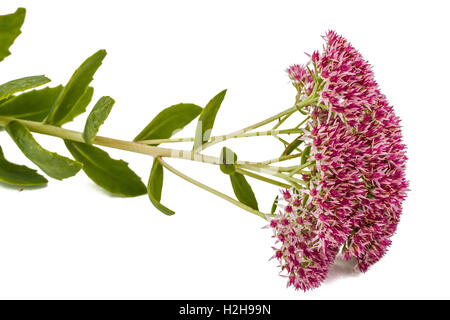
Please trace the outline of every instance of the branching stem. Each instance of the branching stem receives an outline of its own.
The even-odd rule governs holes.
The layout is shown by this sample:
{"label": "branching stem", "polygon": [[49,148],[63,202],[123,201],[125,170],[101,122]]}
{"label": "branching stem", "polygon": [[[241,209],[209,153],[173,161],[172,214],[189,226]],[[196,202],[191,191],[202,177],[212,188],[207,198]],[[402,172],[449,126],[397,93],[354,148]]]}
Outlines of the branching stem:
{"label": "branching stem", "polygon": [[[99,136],[94,139],[93,144],[147,155],[157,158],[165,168],[185,180],[236,205],[241,208],[265,219],[271,215],[255,210],[223,193],[208,186],[194,179],[175,169],[162,159],[166,157],[190,160],[216,165],[222,164],[222,160],[216,157],[200,154],[201,151],[215,144],[228,139],[258,136],[273,136],[285,144],[289,144],[278,135],[300,133],[304,130],[299,128],[303,122],[294,129],[275,130],[295,112],[308,105],[317,102],[315,95],[311,96],[291,107],[273,116],[245,128],[226,135],[213,137],[199,149],[193,151],[174,149],[152,146],[153,144],[183,142],[192,142],[195,138],[163,139],[158,139],[135,142],[122,140]],[[306,184],[301,180],[297,179],[290,175],[282,173],[284,168],[272,166],[270,164],[300,157],[300,153],[281,157],[262,162],[236,161],[236,171],[242,174],[280,187],[287,188],[291,186],[301,190],[301,184]],[[6,127],[10,121],[17,121],[21,123],[33,132],[78,142],[84,142],[83,133],[40,122],[18,119],[4,116],[0,116],[0,127]],[[248,132],[278,120],[272,130],[253,132]],[[283,179],[286,183],[266,177],[255,172],[261,173]]]}
{"label": "branching stem", "polygon": [[[277,130],[257,131],[259,132],[244,133],[233,135],[226,135],[216,136],[210,137],[210,141],[213,141],[217,143],[220,142],[235,138],[242,138],[260,136],[275,136],[281,134],[287,134],[302,133],[302,129],[294,128],[292,129]],[[192,142],[196,139],[193,137],[188,138],[184,138],[162,139],[157,139],[137,141],[139,143],[151,145],[155,144],[168,143]]]}
{"label": "branching stem", "polygon": [[206,185],[184,174],[171,166],[160,157],[159,158],[160,162],[165,168],[181,178],[219,197],[239,207],[260,217],[264,219],[268,219],[266,217],[267,215],[259,211],[249,207],[246,205],[232,198],[225,194]]}

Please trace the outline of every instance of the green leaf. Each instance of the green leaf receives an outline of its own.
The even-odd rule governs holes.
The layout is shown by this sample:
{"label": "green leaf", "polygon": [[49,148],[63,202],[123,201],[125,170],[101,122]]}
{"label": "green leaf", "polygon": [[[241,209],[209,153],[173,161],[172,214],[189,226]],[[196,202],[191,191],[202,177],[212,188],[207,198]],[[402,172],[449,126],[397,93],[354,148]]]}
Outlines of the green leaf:
{"label": "green leaf", "polygon": [[48,151],[43,148],[37,143],[28,129],[24,125],[17,121],[12,121],[7,125],[6,130],[24,154],[29,159],[38,166],[48,175],[53,178],[60,180],[73,176],[82,168],[82,164],[78,162]]}
{"label": "green leaf", "polygon": [[255,196],[251,187],[244,176],[236,171],[235,164],[237,160],[237,156],[231,149],[224,147],[222,149],[220,159],[221,159],[220,170],[225,174],[229,175],[234,193],[239,201],[244,204],[258,211],[258,205]]}
{"label": "green leaf", "polygon": [[150,200],[152,203],[158,210],[167,215],[172,215],[176,213],[169,209],[160,203],[163,184],[163,168],[160,162],[155,157],[150,175],[147,189]]}
{"label": "green leaf", "polygon": [[4,99],[0,100],[0,107],[10,99],[8,98],[9,99]]}
{"label": "green leaf", "polygon": [[10,55],[9,49],[15,40],[21,33],[20,29],[23,24],[25,17],[27,11],[23,8],[18,8],[15,13],[6,15],[1,15],[0,18],[0,62],[6,57]]}
{"label": "green leaf", "polygon": [[71,114],[73,109],[76,108],[77,101],[84,95],[90,83],[93,79],[93,76],[101,64],[106,54],[106,50],[100,50],[84,61],[78,69],[74,73],[55,103],[49,116],[46,120],[47,123],[59,126],[63,124],[67,120],[67,116]]}
{"label": "green leaf", "polygon": [[147,193],[147,189],[139,177],[130,169],[125,161],[112,159],[106,152],[96,147],[83,143],[65,140],[66,146],[75,159],[83,164],[83,169],[88,177],[101,187],[111,193],[127,197],[134,197]]}
{"label": "green leaf", "polygon": [[303,140],[296,139],[290,143],[286,148],[282,154],[282,156],[290,155],[303,141]]}
{"label": "green leaf", "polygon": [[223,101],[226,94],[227,90],[223,90],[208,102],[206,106],[202,111],[199,118],[197,126],[193,149],[196,150],[208,141],[211,135],[212,128],[218,111]]}
{"label": "green leaf", "polygon": [[201,107],[194,104],[189,104],[181,103],[167,108],[162,111],[138,134],[134,140],[135,141],[158,139],[166,139],[171,137],[177,131],[183,128],[193,120],[201,113],[202,109]]}
{"label": "green leaf", "polygon": [[10,162],[5,159],[3,152],[0,146],[0,181],[9,184],[19,186],[31,186],[42,185],[47,184],[48,180],[44,177],[37,173],[37,171],[22,165],[18,165]]}
{"label": "green leaf", "polygon": [[242,203],[258,211],[258,204],[256,198],[252,189],[246,179],[242,174],[236,172],[230,175],[229,174],[234,193],[238,200]]}
{"label": "green leaf", "polygon": [[276,210],[277,209],[279,196],[277,195],[275,199],[274,200],[273,204],[271,208],[271,214],[274,214]]}
{"label": "green leaf", "polygon": [[307,161],[309,157],[311,149],[311,146],[307,146],[304,150],[301,157],[301,165],[305,164]]}
{"label": "green leaf", "polygon": [[58,96],[62,90],[62,85],[54,88],[45,88],[43,89],[30,91],[10,98],[0,105],[0,115],[5,116],[34,121],[42,121],[46,118]]}
{"label": "green leaf", "polygon": [[17,92],[25,91],[25,90],[37,87],[49,82],[51,80],[43,75],[38,76],[34,76],[26,77],[10,81],[1,85],[0,86],[0,100],[5,99]]}
{"label": "green leaf", "polygon": [[234,173],[236,172],[235,163],[237,159],[237,155],[230,149],[225,147],[223,147],[221,152],[220,159],[221,159],[220,170],[224,173],[229,175]]}
{"label": "green leaf", "polygon": [[83,134],[83,138],[86,143],[91,144],[95,138],[100,126],[102,125],[108,116],[115,102],[111,97],[105,96],[100,98],[93,108],[87,119],[84,130]]}
{"label": "green leaf", "polygon": [[63,118],[60,120],[59,124],[62,125],[66,123],[74,120],[74,118],[81,114],[85,112],[89,103],[91,102],[93,95],[94,91],[93,87],[88,87],[84,93],[76,103],[69,113]]}

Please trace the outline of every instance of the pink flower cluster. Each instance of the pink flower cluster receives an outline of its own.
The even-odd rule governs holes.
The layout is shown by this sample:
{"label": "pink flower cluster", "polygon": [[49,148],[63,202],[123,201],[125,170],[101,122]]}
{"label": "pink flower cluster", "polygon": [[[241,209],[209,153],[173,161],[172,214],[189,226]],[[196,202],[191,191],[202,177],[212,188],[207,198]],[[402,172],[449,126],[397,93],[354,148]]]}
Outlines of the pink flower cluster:
{"label": "pink flower cluster", "polygon": [[[408,185],[405,176],[405,146],[402,142],[400,121],[379,89],[370,66],[353,46],[342,37],[331,31],[325,35],[326,46],[323,53],[314,52],[311,58],[314,68],[311,72],[298,64],[286,70],[299,92],[300,98],[311,93],[314,86],[318,81],[317,103],[308,107],[311,118],[302,137],[307,145],[311,145],[310,161],[314,161],[310,175],[305,176],[310,186],[301,193],[309,192],[309,196],[302,206],[296,207],[291,204],[280,206],[280,212],[271,223],[277,237],[282,243],[275,256],[282,262],[282,270],[286,269],[292,278],[288,283],[304,290],[316,287],[326,277],[326,272],[340,249],[345,258],[357,258],[360,271],[365,271],[383,256],[391,242],[390,237],[395,233]],[[300,246],[306,246],[324,253],[313,262],[321,266],[319,271],[302,267],[292,268],[292,260],[286,252],[292,250],[301,255]],[[306,229],[316,237],[305,238],[301,232],[297,241],[293,241],[294,231],[303,228],[297,217],[302,217],[302,221],[310,221]],[[279,219],[288,219],[289,223],[280,227]],[[287,245],[279,237],[287,239],[287,233],[292,232]],[[288,248],[295,245],[295,250]]]}
{"label": "pink flower cluster", "polygon": [[298,193],[293,193],[286,189],[283,193],[283,199],[286,204],[280,204],[281,210],[278,217],[271,220],[270,225],[275,231],[276,242],[281,244],[279,248],[274,247],[275,253],[273,257],[282,261],[281,270],[287,272],[288,276],[288,286],[292,285],[297,289],[307,290],[308,289],[318,287],[322,281],[326,278],[330,264],[334,259],[338,251],[338,247],[327,247],[328,250],[323,250],[323,246],[324,236],[322,231],[322,227],[318,222],[317,218],[309,213],[307,208],[303,208],[302,200],[306,194]]}

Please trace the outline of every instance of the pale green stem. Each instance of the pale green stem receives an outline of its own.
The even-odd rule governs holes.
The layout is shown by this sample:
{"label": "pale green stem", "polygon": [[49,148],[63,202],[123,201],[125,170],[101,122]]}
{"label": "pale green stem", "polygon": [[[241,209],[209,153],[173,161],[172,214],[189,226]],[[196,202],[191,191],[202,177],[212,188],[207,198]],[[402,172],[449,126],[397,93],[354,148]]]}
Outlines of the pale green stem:
{"label": "pale green stem", "polygon": [[290,176],[288,177],[293,177],[294,175],[303,173],[305,174],[309,173],[309,172],[301,170],[302,169],[298,169],[291,171],[288,175]]}
{"label": "pale green stem", "polygon": [[294,176],[295,174],[302,173],[308,173],[303,171],[302,170],[302,169],[308,167],[313,164],[314,164],[314,161],[309,161],[311,162],[306,162],[306,163],[296,168],[294,168],[294,170],[288,175],[290,176]]}
{"label": "pale green stem", "polygon": [[[294,106],[275,115],[257,123],[240,130],[235,131],[225,136],[234,136],[242,134],[254,129],[258,128],[274,121],[286,115],[291,114],[298,110],[296,106]],[[215,144],[219,142],[217,141],[210,141],[206,143],[200,148],[198,149],[202,150]]]}
{"label": "pale green stem", "polygon": [[273,128],[273,129],[277,129],[282,124],[289,118],[291,114],[289,114],[285,115],[282,119],[281,118],[278,122]]}
{"label": "pale green stem", "polygon": [[[288,142],[277,136],[275,136],[278,140],[284,144],[284,145],[286,149],[291,143]],[[297,146],[294,150],[299,151],[297,152],[302,153],[302,149],[301,151]],[[303,129],[299,129],[301,130],[301,133],[303,133]],[[296,138],[297,139],[302,136],[302,135]]]}
{"label": "pale green stem", "polygon": [[181,178],[207,191],[218,196],[223,199],[230,202],[239,207],[260,217],[264,219],[267,219],[265,214],[246,205],[232,198],[225,194],[206,185],[188,176],[177,170],[168,164],[159,156],[159,160],[165,168]]}
{"label": "pale green stem", "polygon": [[[282,134],[300,133],[302,130],[297,128],[284,130],[275,130],[291,115],[305,106],[316,102],[315,93],[316,87],[311,96],[292,107],[264,120],[240,130],[231,133],[227,135],[212,138],[209,142],[200,147],[198,150],[190,151],[165,148],[152,146],[146,144],[157,144],[165,142],[184,142],[193,141],[193,138],[169,139],[163,139],[137,142],[127,141],[98,136],[94,139],[93,144],[148,155],[158,158],[161,163],[165,168],[178,176],[195,185],[228,201],[241,208],[265,219],[269,216],[242,203],[186,175],[167,164],[162,158],[167,157],[190,160],[217,165],[222,163],[220,158],[200,154],[199,151],[224,140],[232,138],[246,137],[268,135],[272,135],[287,145],[287,143],[277,135]],[[256,179],[287,188],[291,185],[298,189],[302,188],[299,184],[306,183],[300,180],[281,173],[275,168],[263,163],[255,163],[244,161],[236,161],[237,171]],[[38,133],[78,142],[84,142],[83,136],[81,132],[70,130],[44,123],[26,120],[22,120],[9,117],[0,116],[0,126],[6,127],[9,122],[14,120],[20,122],[31,131]],[[247,132],[272,122],[280,118],[278,123],[272,130],[259,132],[249,133]],[[277,177],[287,181],[290,185],[241,169],[245,168]]]}
{"label": "pale green stem", "polygon": [[279,167],[280,172],[290,172],[297,169],[298,167],[296,164],[295,166],[283,167]]}
{"label": "pale green stem", "polygon": [[311,161],[307,162],[297,168],[300,170],[304,168],[308,167],[315,163],[315,161]]}
{"label": "pale green stem", "polygon": [[[94,139],[93,144],[133,152],[149,155],[155,157],[165,157],[177,158],[218,165],[221,164],[221,160],[218,158],[189,151],[156,147],[134,142],[115,139],[99,136]],[[14,120],[19,122],[26,126],[31,131],[38,133],[78,142],[84,142],[81,132],[74,131],[51,125],[27,120],[22,120],[0,116],[0,126],[6,126],[9,122]]]}
{"label": "pale green stem", "polygon": [[305,182],[299,179],[297,179],[281,173],[278,167],[262,166],[256,166],[252,164],[237,164],[237,167],[242,168],[270,175],[281,178],[290,183],[305,184]]}
{"label": "pale green stem", "polygon": [[278,167],[279,170],[283,172],[289,172],[293,171],[293,170],[298,172],[305,168],[310,166],[310,165],[314,164],[314,161],[309,161],[311,162],[306,162],[306,163],[300,166],[296,165],[297,166],[282,167]]}
{"label": "pale green stem", "polygon": [[[315,96],[316,93],[313,89],[313,93],[309,97],[304,100],[299,102],[294,106],[281,112],[280,113],[252,125],[240,130],[238,130],[227,135],[228,136],[233,136],[241,134],[260,127],[272,122],[282,117],[287,115],[289,116],[298,110],[306,106],[317,102],[317,98]],[[209,141],[194,151],[200,151],[205,149],[219,142],[217,141]],[[284,143],[281,138],[277,138]]]}
{"label": "pale green stem", "polygon": [[290,143],[276,135],[273,136],[282,143],[283,143],[283,144],[286,148],[289,144]]}
{"label": "pale green stem", "polygon": [[302,155],[302,153],[296,153],[298,154],[294,154],[283,156],[269,160],[261,162],[263,164],[271,164],[285,161],[299,157],[303,156]]}
{"label": "pale green stem", "polygon": [[[151,146],[140,143],[115,139],[99,136],[94,139],[93,144],[118,149],[148,155],[155,157],[166,157],[182,159],[217,165],[222,164],[222,160],[216,157],[195,153],[191,151],[165,148]],[[78,142],[84,142],[81,132],[74,131],[51,125],[27,120],[22,120],[0,116],[0,126],[6,126],[9,122],[14,120],[19,122],[26,126],[30,131]],[[270,166],[257,162],[243,161],[237,160],[236,165],[248,165],[260,168],[266,167],[269,174],[275,171]]]}
{"label": "pale green stem", "polygon": [[253,178],[262,181],[281,187],[285,188],[289,188],[291,186],[290,185],[271,179],[257,174],[243,169],[237,168],[236,169],[237,172],[242,174]]}
{"label": "pale green stem", "polygon": [[175,143],[188,142],[192,142],[196,139],[194,137],[191,137],[187,138],[177,138],[159,139],[155,139],[145,140],[135,141],[138,143],[152,145],[166,143]]}
{"label": "pale green stem", "polygon": [[[229,139],[238,138],[252,137],[257,136],[268,136],[282,134],[286,134],[301,133],[303,130],[296,128],[292,129],[276,130],[261,131],[249,133],[243,133],[231,136],[232,135],[226,135],[216,136],[210,137],[210,141],[221,142]],[[168,143],[187,142],[192,142],[196,139],[192,137],[188,138],[184,138],[164,139],[156,139],[136,141],[139,143],[151,145],[154,144]]]}
{"label": "pale green stem", "polygon": [[310,116],[307,117],[301,122],[295,127],[298,128],[302,125],[308,120],[310,119]]}
{"label": "pale green stem", "polygon": [[[201,154],[197,152],[217,143],[224,140],[225,138],[249,136],[270,135],[274,136],[285,144],[289,144],[278,136],[278,134],[291,133],[299,133],[299,129],[281,130],[273,130],[251,133],[245,134],[249,131],[258,128],[283,117],[279,122],[283,122],[292,114],[303,107],[313,103],[317,100],[315,97],[315,89],[311,96],[292,107],[264,120],[243,129],[210,141],[195,151],[178,150],[152,146],[141,143],[121,140],[98,136],[94,139],[93,144],[128,151],[144,154],[159,158],[162,164],[170,171],[188,181],[240,207],[265,219],[266,215],[245,205],[234,199],[191,178],[173,168],[160,158],[165,157],[169,157],[190,160],[217,165],[222,164],[219,158]],[[81,132],[70,130],[44,123],[26,120],[22,120],[8,117],[0,116],[0,126],[6,126],[9,122],[14,120],[20,122],[31,131],[38,133],[78,142],[85,142]],[[268,164],[237,161],[236,165],[250,170],[262,172],[285,180],[291,185],[298,189],[301,188],[299,184],[304,182],[276,171],[276,168],[271,168]],[[267,182],[272,181],[276,181],[256,174],[252,174],[253,177]],[[190,138],[186,139],[178,139],[177,142],[192,141]],[[150,144],[158,144],[153,140]],[[288,187],[284,183],[282,187]],[[244,173],[249,173],[244,170]]]}
{"label": "pale green stem", "polygon": [[281,112],[280,113],[252,125],[239,130],[232,133],[229,135],[237,134],[250,131],[251,130],[256,129],[267,124],[272,122],[286,115],[290,115],[296,111],[297,111],[297,106],[294,106]]}

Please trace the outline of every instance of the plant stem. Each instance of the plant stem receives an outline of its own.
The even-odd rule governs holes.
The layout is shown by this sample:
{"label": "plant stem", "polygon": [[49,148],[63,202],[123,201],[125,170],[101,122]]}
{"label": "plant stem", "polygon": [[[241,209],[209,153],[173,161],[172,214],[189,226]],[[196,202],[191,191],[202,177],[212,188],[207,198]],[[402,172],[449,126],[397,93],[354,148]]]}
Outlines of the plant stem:
{"label": "plant stem", "polygon": [[310,161],[300,166],[296,166],[291,168],[292,171],[289,174],[290,177],[294,176],[295,174],[302,173],[307,173],[301,170],[307,167],[315,163],[313,162],[315,161]]}
{"label": "plant stem", "polygon": [[291,184],[293,183],[298,184],[305,184],[305,182],[301,180],[291,177],[280,172],[278,171],[280,171],[278,167],[273,167],[261,165],[256,165],[250,164],[246,163],[248,164],[237,164],[236,166],[239,168],[243,168],[254,171],[263,173],[284,179],[286,181]]}
{"label": "plant stem", "polygon": [[310,116],[308,116],[295,127],[298,128],[302,125],[308,120],[310,119]]}
{"label": "plant stem", "polygon": [[214,194],[219,197],[230,202],[239,207],[260,217],[267,221],[266,214],[254,209],[247,206],[223,193],[208,186],[184,174],[171,166],[160,157],[158,159],[165,168],[181,178],[207,191]]}
{"label": "plant stem", "polygon": [[[317,102],[316,93],[314,90],[313,93],[304,100],[297,103],[292,107],[264,120],[256,123],[250,126],[244,128],[240,130],[235,131],[225,136],[233,136],[241,134],[260,127],[265,125],[285,116],[289,116],[298,110],[310,104]],[[205,149],[219,142],[217,141],[209,141],[194,151],[200,151]],[[284,143],[281,138],[277,137],[277,138]]]}
{"label": "plant stem", "polygon": [[[149,155],[155,157],[167,157],[184,159],[217,165],[222,163],[219,158],[184,150],[172,149],[150,146],[143,144],[134,142],[115,139],[99,136],[97,136],[94,140],[93,144],[128,151]],[[9,122],[14,120],[19,122],[26,126],[31,131],[60,138],[78,142],[84,142],[81,132],[66,129],[38,122],[23,120],[0,116],[0,126],[6,126]]]}
{"label": "plant stem", "polygon": [[[210,137],[210,141],[215,141],[216,143],[230,139],[237,138],[241,138],[259,136],[274,136],[280,134],[286,134],[301,133],[303,130],[296,128],[292,128],[294,129],[274,130],[261,131],[249,133],[244,133],[233,135],[226,135],[216,136]],[[196,139],[193,137],[188,138],[163,139],[157,139],[137,141],[139,143],[151,145],[154,144],[168,143],[187,142],[192,142]]]}
{"label": "plant stem", "polygon": [[298,154],[294,154],[283,156],[269,160],[261,162],[263,164],[271,164],[285,161],[299,157],[303,156],[302,155],[302,153],[296,153]]}
{"label": "plant stem", "polygon": [[290,143],[285,140],[281,138],[277,135],[274,135],[275,138],[281,142],[284,146],[285,147],[287,147],[289,144]]}
{"label": "plant stem", "polygon": [[281,118],[278,122],[273,128],[274,130],[276,129],[282,124],[289,118],[291,114],[289,114],[285,115],[282,119]]}
{"label": "plant stem", "polygon": [[236,170],[237,172],[259,180],[262,181],[281,187],[285,188],[289,188],[290,186],[291,185],[287,184],[268,178],[257,174],[253,172],[248,171],[240,168],[236,168]]}
{"label": "plant stem", "polygon": [[289,116],[297,110],[297,106],[294,106],[281,112],[280,113],[252,125],[239,130],[232,133],[230,135],[242,133],[258,128],[276,120],[286,115],[290,115]]}
{"label": "plant stem", "polygon": [[[153,146],[153,144],[195,141],[194,138],[157,139],[134,142],[98,136],[93,140],[93,144],[138,153],[156,157],[165,168],[181,178],[209,192],[214,194],[231,203],[264,219],[273,215],[263,213],[248,206],[219,191],[212,188],[188,176],[174,168],[164,161],[164,157],[176,158],[218,165],[222,164],[222,159],[202,154],[199,152],[226,139],[259,136],[273,136],[286,145],[290,145],[278,135],[300,133],[304,130],[299,128],[309,117],[302,121],[295,129],[275,130],[295,112],[306,106],[317,102],[316,94],[318,87],[317,82],[312,94],[302,101],[297,102],[294,106],[264,120],[226,135],[212,137],[209,141],[194,151],[164,148]],[[285,188],[292,186],[298,190],[303,188],[301,184],[308,184],[303,181],[295,178],[291,175],[283,174],[280,168],[270,166],[270,164],[283,161],[301,156],[302,153],[281,157],[263,162],[236,161],[236,170],[240,173],[261,181]],[[33,121],[17,119],[10,117],[0,116],[0,126],[6,127],[10,121],[18,121],[33,132],[84,143],[83,134],[77,131],[70,130],[44,123]],[[253,132],[248,132],[278,120],[272,130]],[[285,180],[288,184],[261,175],[250,171],[259,172]],[[301,170],[304,166],[299,166],[297,170]]]}
{"label": "plant stem", "polygon": [[314,164],[315,161],[311,161],[307,162],[302,165],[298,166],[298,165],[286,167],[278,167],[279,170],[283,172],[289,172],[287,171],[297,170],[299,171],[304,168],[308,167],[313,164]]}
{"label": "plant stem", "polygon": [[315,163],[315,161],[309,161],[305,163],[304,164],[299,166],[298,169],[300,170],[304,168],[308,167]]}
{"label": "plant stem", "polygon": [[[94,139],[93,144],[143,154],[155,157],[166,157],[182,159],[217,165],[222,164],[222,160],[216,157],[201,154],[185,150],[172,149],[150,146],[140,143],[115,139],[99,136]],[[26,126],[31,131],[60,138],[78,142],[84,142],[81,132],[70,130],[55,126],[38,122],[26,120],[22,120],[13,118],[0,116],[0,126],[6,126],[9,122],[14,120],[19,122]],[[236,164],[240,165],[257,167],[260,171],[264,169],[266,173],[276,176],[275,168],[273,168],[268,165],[256,162],[244,161],[237,160]]]}
{"label": "plant stem", "polygon": [[[254,129],[258,128],[264,125],[274,121],[284,116],[289,114],[289,115],[297,111],[297,107],[295,106],[294,106],[279,113],[275,115],[257,123],[247,127],[240,130],[235,131],[225,136],[234,136],[242,134]],[[206,148],[218,143],[218,141],[210,141],[206,143],[200,148],[199,149],[203,150]]]}

